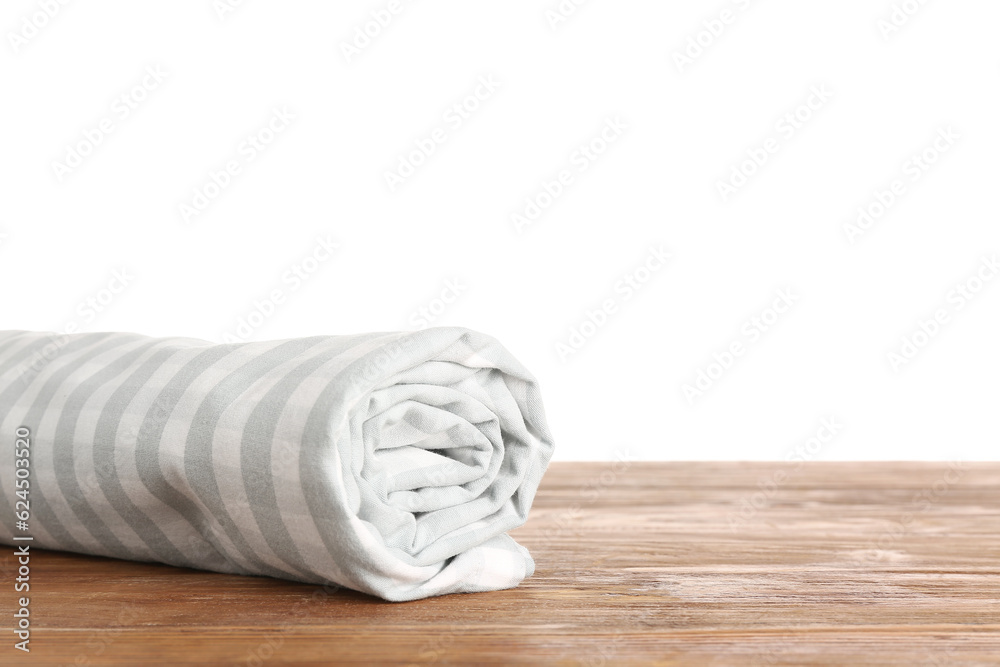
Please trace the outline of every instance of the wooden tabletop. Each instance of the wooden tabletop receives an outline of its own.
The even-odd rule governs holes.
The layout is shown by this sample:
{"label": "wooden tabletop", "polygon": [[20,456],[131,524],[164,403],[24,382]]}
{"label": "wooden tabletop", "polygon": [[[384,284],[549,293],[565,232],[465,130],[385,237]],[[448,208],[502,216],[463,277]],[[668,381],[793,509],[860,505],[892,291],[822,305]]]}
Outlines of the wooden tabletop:
{"label": "wooden tabletop", "polygon": [[[528,524],[512,533],[536,558],[537,573],[515,590],[448,596],[407,603],[389,603],[361,594],[261,578],[224,575],[46,551],[33,551],[31,562],[31,656],[15,650],[10,618],[17,596],[9,585],[3,599],[4,646],[0,647],[0,664],[133,665],[163,664],[324,665],[336,662],[424,664],[507,663],[714,665],[1000,665],[1000,463],[617,463],[552,463],[539,492]],[[4,547],[4,580],[13,581],[13,548]]]}

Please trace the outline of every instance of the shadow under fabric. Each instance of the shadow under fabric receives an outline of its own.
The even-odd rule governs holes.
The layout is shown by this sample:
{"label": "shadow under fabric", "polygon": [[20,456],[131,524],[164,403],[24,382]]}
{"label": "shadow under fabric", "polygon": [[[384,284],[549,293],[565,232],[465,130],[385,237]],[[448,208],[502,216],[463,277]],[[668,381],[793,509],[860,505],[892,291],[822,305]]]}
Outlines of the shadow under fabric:
{"label": "shadow under fabric", "polygon": [[0,432],[9,443],[20,426],[30,429],[30,532],[15,530],[15,462],[11,454],[0,458],[0,510],[8,544],[12,535],[31,535],[33,546],[232,573],[263,575],[319,584],[336,584],[399,602],[448,593],[495,590],[514,587],[535,570],[532,557],[506,533],[524,523],[553,448],[536,380],[494,338],[462,328],[432,328],[417,332],[360,334],[219,345],[189,338],[154,338],[128,333],[57,334],[17,331],[0,332]]}

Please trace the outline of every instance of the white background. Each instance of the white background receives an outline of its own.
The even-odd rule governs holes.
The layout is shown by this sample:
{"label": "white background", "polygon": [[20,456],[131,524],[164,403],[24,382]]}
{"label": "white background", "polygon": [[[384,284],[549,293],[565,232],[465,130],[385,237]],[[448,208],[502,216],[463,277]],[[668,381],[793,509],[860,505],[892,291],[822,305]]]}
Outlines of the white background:
{"label": "white background", "polygon": [[[907,3],[848,1],[586,2],[561,21],[552,19],[559,2],[405,2],[356,54],[343,49],[390,3],[244,2],[232,10],[210,0],[159,3],[5,1],[0,16],[0,133],[0,329],[123,331],[221,340],[276,289],[285,299],[246,336],[255,340],[415,327],[420,307],[439,311],[432,324],[466,326],[495,335],[540,378],[559,459],[937,459],[997,457],[1000,280],[985,281],[970,301],[955,295],[1000,248],[997,205],[1000,44],[996,37],[1000,5],[986,1]],[[642,266],[652,245],[672,255],[627,301],[615,282]],[[564,169],[573,181],[525,227],[511,220]],[[385,178],[439,127],[446,139],[393,189]],[[845,228],[897,178],[905,190],[859,235]],[[241,170],[196,216],[180,212],[234,158]],[[616,310],[568,356],[556,350],[608,298]],[[781,288],[794,295],[794,304],[753,341],[743,325],[764,314]],[[282,107],[296,117],[250,160],[245,145]],[[904,364],[891,359],[939,308],[946,320]],[[724,200],[718,186],[767,145],[775,150]],[[725,371],[709,364],[735,341],[745,346]],[[311,264],[319,236],[340,244],[333,257]],[[700,396],[683,393],[701,370],[717,376]],[[826,418],[840,425],[835,436],[807,444]],[[478,92],[466,117],[458,124],[448,110]],[[301,286],[284,275],[294,265],[316,269]],[[450,304],[435,303],[450,279],[462,287]],[[105,118],[112,128],[91,151],[86,144]],[[608,120],[623,128],[611,143],[597,139]],[[932,148],[939,130],[953,135],[944,152]],[[68,171],[59,167],[76,150],[89,153]],[[934,163],[912,172],[925,148]],[[481,76],[499,83],[494,92],[477,86]],[[593,161],[575,151],[593,141]],[[799,112],[793,133],[783,117]]]}

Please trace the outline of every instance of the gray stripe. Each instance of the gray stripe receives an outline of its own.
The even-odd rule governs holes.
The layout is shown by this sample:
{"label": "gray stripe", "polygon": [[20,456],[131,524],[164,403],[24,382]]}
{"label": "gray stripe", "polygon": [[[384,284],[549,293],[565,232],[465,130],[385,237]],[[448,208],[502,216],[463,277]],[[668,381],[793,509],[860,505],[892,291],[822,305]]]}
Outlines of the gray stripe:
{"label": "gray stripe", "polygon": [[[0,425],[5,422],[17,398],[24,393],[26,387],[20,375],[13,378],[0,395]],[[34,354],[52,342],[48,336],[33,341],[0,368],[0,377],[19,364],[18,357]],[[71,354],[107,338],[112,334],[85,334],[66,344],[62,350],[62,354]],[[34,467],[29,470],[29,486],[33,503],[32,514],[41,519],[40,523],[44,525],[48,509],[42,502],[37,501],[41,496],[40,492],[36,495],[37,480],[34,476]],[[7,498],[7,494],[3,493],[0,497],[0,520],[9,531],[14,531],[14,523],[13,508]],[[42,415],[42,410],[35,411],[29,410],[26,416],[17,426],[26,425],[35,433],[37,419],[34,414]],[[34,375],[28,381],[29,385],[38,376]]]}
{"label": "gray stripe", "polygon": [[276,495],[272,470],[272,452],[274,445],[274,436],[280,417],[289,399],[302,382],[312,376],[315,371],[323,365],[350,350],[365,344],[367,337],[356,336],[342,341],[344,345],[330,349],[294,368],[262,398],[248,417],[241,445],[241,466],[246,493],[259,530],[272,551],[306,578],[312,574],[295,545],[282,517]]}
{"label": "gray stripe", "polygon": [[[97,356],[121,345],[122,341],[107,333],[93,333],[76,337],[62,348],[59,355],[72,359],[47,379],[22,420],[22,424],[30,428],[33,433],[37,435],[37,426],[60,386],[80,367],[86,363],[91,356]],[[66,545],[73,550],[84,550],[83,546],[58,521],[54,512],[46,503],[44,493],[36,477],[37,471],[34,466],[29,477],[32,503],[32,515],[60,545]],[[5,393],[0,399],[4,411],[0,419],[1,424],[10,406],[14,404]],[[8,388],[16,395],[23,391],[16,383]],[[82,352],[78,358],[72,358],[77,352]],[[3,514],[5,523],[10,513]]]}
{"label": "gray stripe", "polygon": [[[74,435],[81,412],[89,398],[104,385],[121,374],[149,350],[163,344],[163,340],[136,338],[143,341],[138,347],[121,355],[108,363],[99,371],[78,384],[66,400],[56,427],[53,443],[53,465],[57,482],[61,491],[66,498],[73,499],[69,504],[82,525],[109,553],[125,555],[131,553],[118,539],[91,506],[77,479],[74,462]],[[59,522],[53,514],[53,521]]]}
{"label": "gray stripe", "polygon": [[[36,359],[36,355],[41,356],[42,350],[53,343],[53,338],[35,338],[30,339],[28,344],[0,366],[0,378],[16,367],[23,367],[22,372],[12,379],[10,387],[16,386],[21,390],[28,386],[33,378],[37,376],[38,371],[27,373],[23,371],[30,368],[30,363]],[[12,345],[17,341],[10,341]]]}
{"label": "gray stripe", "polygon": [[[207,348],[184,365],[168,382],[159,393],[144,418],[136,438],[135,451],[135,462],[139,479],[149,493],[165,505],[174,509],[183,521],[189,524],[193,532],[201,534],[204,522],[198,505],[182,491],[173,486],[164,474],[160,464],[159,453],[162,436],[167,424],[168,418],[193,382],[203,373],[209,370],[219,361],[238,348],[233,345],[221,345]],[[193,566],[232,570],[227,561],[213,550],[204,550],[205,541],[193,540],[186,546],[196,551],[194,555],[183,554],[183,562]]]}
{"label": "gray stripe", "polygon": [[215,429],[224,411],[249,387],[275,367],[292,359],[313,347],[326,341],[325,336],[301,339],[292,339],[251,360],[228,375],[207,393],[193,416],[185,447],[184,464],[185,474],[191,487],[219,523],[239,553],[255,565],[258,571],[274,576],[287,578],[289,573],[265,563],[249,545],[227,511],[221,497],[215,475],[211,447]]}
{"label": "gray stripe", "polygon": [[[197,563],[183,555],[156,525],[151,518],[132,502],[122,487],[115,462],[115,452],[121,419],[133,398],[163,364],[176,354],[179,348],[172,346],[157,351],[130,375],[107,400],[95,430],[93,460],[101,489],[110,504],[156,557],[163,562],[176,565],[191,566]],[[155,404],[147,414],[156,408]]]}

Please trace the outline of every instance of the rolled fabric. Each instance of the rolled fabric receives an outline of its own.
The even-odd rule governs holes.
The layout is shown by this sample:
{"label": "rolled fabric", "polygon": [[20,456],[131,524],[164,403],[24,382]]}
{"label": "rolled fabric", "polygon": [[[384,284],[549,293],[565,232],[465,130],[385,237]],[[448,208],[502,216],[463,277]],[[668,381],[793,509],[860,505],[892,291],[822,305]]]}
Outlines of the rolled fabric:
{"label": "rolled fabric", "polygon": [[[6,528],[3,542],[231,573],[263,575],[319,584],[336,584],[394,601],[514,587],[535,570],[532,557],[505,532],[523,524],[553,449],[536,380],[503,346],[489,336],[462,328],[433,328],[415,332],[378,333],[225,344],[185,338],[154,338],[128,333],[55,334],[18,331],[0,332],[0,431],[5,441],[29,452],[26,477],[12,454],[0,457],[0,515]],[[27,531],[15,521],[16,504],[27,495],[30,507]],[[33,542],[15,541],[11,537],[31,535]]]}

